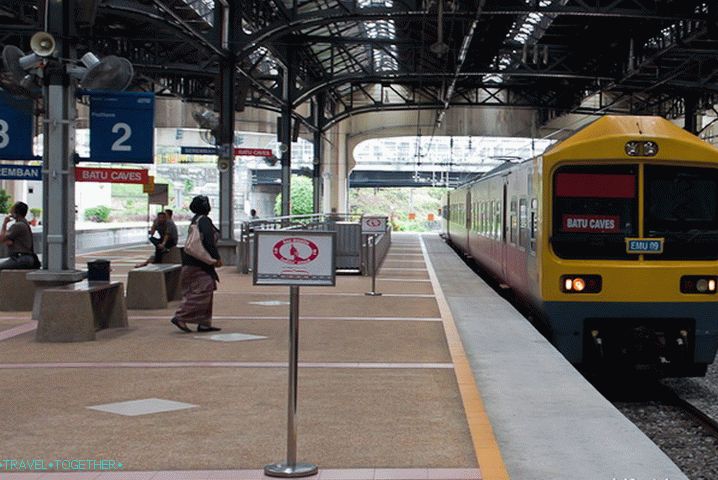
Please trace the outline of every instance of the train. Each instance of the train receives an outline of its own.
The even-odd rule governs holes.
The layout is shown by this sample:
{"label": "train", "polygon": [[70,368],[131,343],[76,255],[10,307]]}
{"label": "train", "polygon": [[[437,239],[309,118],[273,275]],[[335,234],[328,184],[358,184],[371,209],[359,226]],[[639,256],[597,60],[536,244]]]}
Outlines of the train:
{"label": "train", "polygon": [[598,119],[535,157],[519,163],[506,163],[447,193],[440,212],[444,238],[510,292],[564,357],[581,370],[647,372],[661,376],[703,376],[715,357],[718,346],[718,149],[662,117],[606,115]]}

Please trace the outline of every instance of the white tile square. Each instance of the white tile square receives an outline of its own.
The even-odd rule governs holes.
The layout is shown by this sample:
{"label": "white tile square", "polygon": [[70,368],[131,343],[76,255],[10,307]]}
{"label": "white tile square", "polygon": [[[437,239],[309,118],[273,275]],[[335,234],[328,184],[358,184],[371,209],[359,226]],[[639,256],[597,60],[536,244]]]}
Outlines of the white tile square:
{"label": "white tile square", "polygon": [[174,411],[179,410],[193,408],[197,407],[197,405],[173,401],[154,398],[145,399],[90,406],[86,408],[126,416],[135,416]]}
{"label": "white tile square", "polygon": [[222,342],[234,342],[266,339],[268,337],[255,335],[238,333],[230,333],[226,334],[220,334],[196,336],[193,338],[199,339],[215,341]]}
{"label": "white tile square", "polygon": [[263,301],[253,301],[248,303],[252,305],[269,306],[274,306],[289,305],[290,303],[291,302],[276,300],[267,300]]}

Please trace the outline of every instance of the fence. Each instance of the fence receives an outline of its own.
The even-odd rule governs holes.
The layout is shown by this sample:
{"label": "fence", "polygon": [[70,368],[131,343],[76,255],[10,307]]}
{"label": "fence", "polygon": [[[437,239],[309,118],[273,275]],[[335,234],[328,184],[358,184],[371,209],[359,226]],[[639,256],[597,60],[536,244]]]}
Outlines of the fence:
{"label": "fence", "polygon": [[[333,213],[266,218],[243,222],[239,231],[237,251],[238,259],[237,268],[240,273],[249,273],[253,265],[254,243],[254,232],[261,230],[311,230],[336,232],[336,270],[342,272],[356,272],[366,275],[371,274],[367,237],[372,234],[362,233],[362,214],[341,214]],[[381,264],[391,242],[390,227],[386,231],[376,234],[377,266]]]}

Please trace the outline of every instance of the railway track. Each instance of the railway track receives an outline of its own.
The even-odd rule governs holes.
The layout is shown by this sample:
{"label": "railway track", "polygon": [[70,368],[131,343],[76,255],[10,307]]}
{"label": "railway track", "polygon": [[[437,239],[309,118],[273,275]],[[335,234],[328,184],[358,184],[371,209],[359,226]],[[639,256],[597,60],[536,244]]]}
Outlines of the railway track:
{"label": "railway track", "polygon": [[681,397],[679,393],[672,388],[664,385],[662,388],[665,390],[666,399],[671,404],[685,412],[699,424],[702,426],[706,433],[718,440],[718,421],[695,405],[689,401]]}

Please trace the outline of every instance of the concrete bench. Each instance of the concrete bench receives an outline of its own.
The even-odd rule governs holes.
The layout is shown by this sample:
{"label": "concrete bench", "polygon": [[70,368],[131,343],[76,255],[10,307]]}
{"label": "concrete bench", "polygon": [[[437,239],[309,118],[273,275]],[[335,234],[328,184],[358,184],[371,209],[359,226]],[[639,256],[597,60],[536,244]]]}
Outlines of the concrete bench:
{"label": "concrete bench", "polygon": [[144,267],[129,270],[127,286],[127,308],[132,309],[166,309],[169,301],[181,299],[180,282],[181,264],[151,264]]}
{"label": "concrete bench", "polygon": [[170,248],[168,252],[162,255],[161,264],[182,264],[182,256],[181,247],[174,246]]}
{"label": "concrete bench", "polygon": [[42,295],[36,339],[40,342],[74,342],[95,340],[95,331],[106,328],[127,328],[128,320],[124,294],[124,285],[120,282],[93,282],[83,281],[63,286],[47,288],[43,291]]}
{"label": "concrete bench", "polygon": [[35,291],[35,284],[31,281],[27,280],[27,274],[34,270],[22,269],[24,270],[0,270],[0,311],[31,311],[33,307],[33,302]]}

